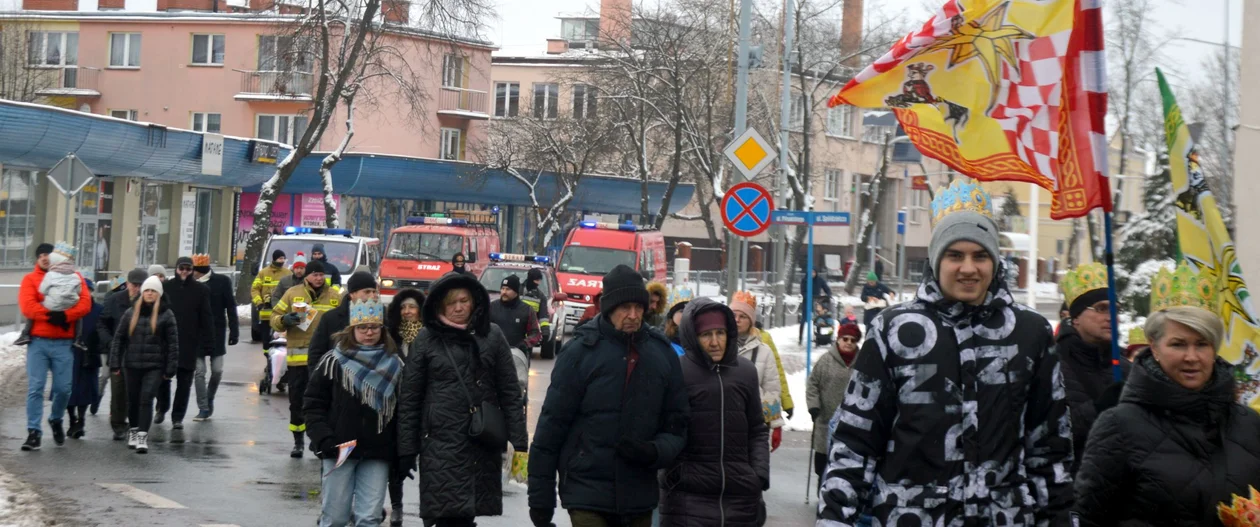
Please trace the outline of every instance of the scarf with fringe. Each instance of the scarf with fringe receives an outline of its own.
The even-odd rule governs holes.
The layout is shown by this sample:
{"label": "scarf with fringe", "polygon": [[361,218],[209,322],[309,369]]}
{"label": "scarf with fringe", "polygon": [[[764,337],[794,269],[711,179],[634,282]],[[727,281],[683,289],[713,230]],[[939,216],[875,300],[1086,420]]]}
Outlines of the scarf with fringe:
{"label": "scarf with fringe", "polygon": [[328,378],[333,378],[333,368],[338,367],[342,370],[341,383],[343,388],[353,395],[358,397],[361,403],[368,406],[378,413],[378,433],[382,432],[393,417],[397,401],[397,385],[403,366],[403,361],[396,355],[388,353],[382,345],[378,345],[350,350],[343,350],[339,346],[321,360],[320,367]]}

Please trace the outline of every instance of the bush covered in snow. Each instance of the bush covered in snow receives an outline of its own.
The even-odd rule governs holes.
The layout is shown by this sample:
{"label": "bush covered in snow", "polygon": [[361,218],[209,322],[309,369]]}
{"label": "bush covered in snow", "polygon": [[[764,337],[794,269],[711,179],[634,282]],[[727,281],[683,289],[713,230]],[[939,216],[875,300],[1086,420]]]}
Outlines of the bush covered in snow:
{"label": "bush covered in snow", "polygon": [[1151,281],[1162,267],[1174,268],[1176,264],[1172,259],[1146,261],[1140,264],[1131,272],[1125,271],[1121,268],[1117,268],[1118,279],[1123,274],[1125,286],[1120,289],[1120,298],[1121,308],[1124,312],[1143,317],[1149,314],[1149,307],[1151,287]]}

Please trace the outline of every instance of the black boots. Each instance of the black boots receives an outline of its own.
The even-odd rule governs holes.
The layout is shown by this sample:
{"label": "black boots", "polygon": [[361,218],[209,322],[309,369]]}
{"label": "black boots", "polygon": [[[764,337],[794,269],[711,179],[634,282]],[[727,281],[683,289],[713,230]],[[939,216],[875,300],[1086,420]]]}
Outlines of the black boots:
{"label": "black boots", "polygon": [[78,439],[85,437],[85,426],[83,418],[77,418],[71,415],[70,420],[70,424],[66,434],[71,438]]}
{"label": "black boots", "polygon": [[63,427],[63,421],[59,419],[54,421],[50,419],[49,422],[52,431],[54,442],[58,445],[64,445],[66,437],[65,431]]}
{"label": "black boots", "polygon": [[42,431],[34,429],[28,429],[28,437],[21,447],[21,451],[39,451],[41,444]]}
{"label": "black boots", "polygon": [[294,440],[294,447],[290,454],[290,457],[296,459],[303,457],[304,443],[304,432],[293,432]]}

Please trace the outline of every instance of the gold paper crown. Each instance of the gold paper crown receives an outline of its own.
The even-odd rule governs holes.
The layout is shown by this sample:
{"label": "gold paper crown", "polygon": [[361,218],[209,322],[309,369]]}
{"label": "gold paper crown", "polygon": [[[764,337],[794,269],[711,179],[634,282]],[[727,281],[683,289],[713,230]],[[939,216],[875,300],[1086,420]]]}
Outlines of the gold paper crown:
{"label": "gold paper crown", "polygon": [[931,203],[933,225],[949,214],[962,211],[975,212],[990,218],[994,217],[991,197],[980,185],[969,180],[956,179],[948,188],[938,191]]}
{"label": "gold paper crown", "polygon": [[737,291],[733,296],[733,302],[742,302],[756,309],[757,305],[756,298],[750,293],[746,291]]}
{"label": "gold paper crown", "polygon": [[1217,309],[1217,302],[1215,294],[1215,288],[1211,279],[1195,271],[1182,261],[1173,272],[1163,267],[1152,280],[1151,285],[1150,312],[1154,313],[1168,308],[1181,306],[1198,307],[1215,313]]}
{"label": "gold paper crown", "polygon": [[1235,494],[1232,498],[1232,506],[1227,506],[1223,503],[1218,504],[1217,510],[1219,519],[1225,527],[1260,527],[1260,492],[1249,486],[1250,500]]}
{"label": "gold paper crown", "polygon": [[192,257],[193,265],[196,267],[206,267],[210,266],[210,256],[207,254],[194,254]]}
{"label": "gold paper crown", "polygon": [[1078,267],[1066,273],[1060,284],[1065,296],[1066,303],[1071,306],[1074,301],[1086,292],[1108,288],[1107,268],[1101,263],[1093,262]]}
{"label": "gold paper crown", "polygon": [[353,301],[350,306],[350,326],[355,326],[363,324],[383,324],[384,314],[384,306],[379,301],[372,299],[361,301]]}
{"label": "gold paper crown", "polygon": [[1128,346],[1141,345],[1150,345],[1146,337],[1143,327],[1139,326],[1132,327],[1128,334]]}

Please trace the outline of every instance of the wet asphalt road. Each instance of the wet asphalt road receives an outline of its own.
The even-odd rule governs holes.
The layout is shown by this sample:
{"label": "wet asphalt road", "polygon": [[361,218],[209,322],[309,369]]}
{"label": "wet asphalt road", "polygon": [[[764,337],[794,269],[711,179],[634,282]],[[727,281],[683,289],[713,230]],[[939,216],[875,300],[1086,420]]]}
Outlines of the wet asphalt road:
{"label": "wet asphalt road", "polygon": [[[197,413],[194,394],[183,431],[172,431],[169,420],[151,429],[149,454],[139,455],[111,439],[108,417],[108,393],[98,415],[87,418],[87,436],[82,440],[68,439],[66,446],[55,446],[45,425],[43,450],[31,453],[18,450],[25,437],[25,372],[10,374],[0,395],[0,466],[40,492],[46,508],[58,525],[91,526],[211,526],[308,527],[316,523],[319,507],[319,463],[309,452],[300,460],[291,459],[292,435],[287,431],[288,403],[286,394],[259,395],[257,385],[264,363],[259,344],[244,343],[228,348],[223,383],[216,398],[216,412],[211,420],[199,423],[190,420]],[[805,506],[805,482],[809,453],[808,433],[786,431],[782,447],[772,455],[772,489],[766,493],[770,526],[812,526],[815,499]],[[524,486],[507,486],[504,499],[505,516],[478,518],[478,525],[485,527],[529,526]],[[529,431],[532,435],[550,377],[551,361],[535,357],[531,370]],[[408,481],[405,491],[406,525],[419,526],[416,482]],[[804,356],[783,355],[784,365],[790,372],[803,368]],[[568,527],[568,517],[558,510],[555,524]],[[797,395],[803,408],[804,393]]]}

